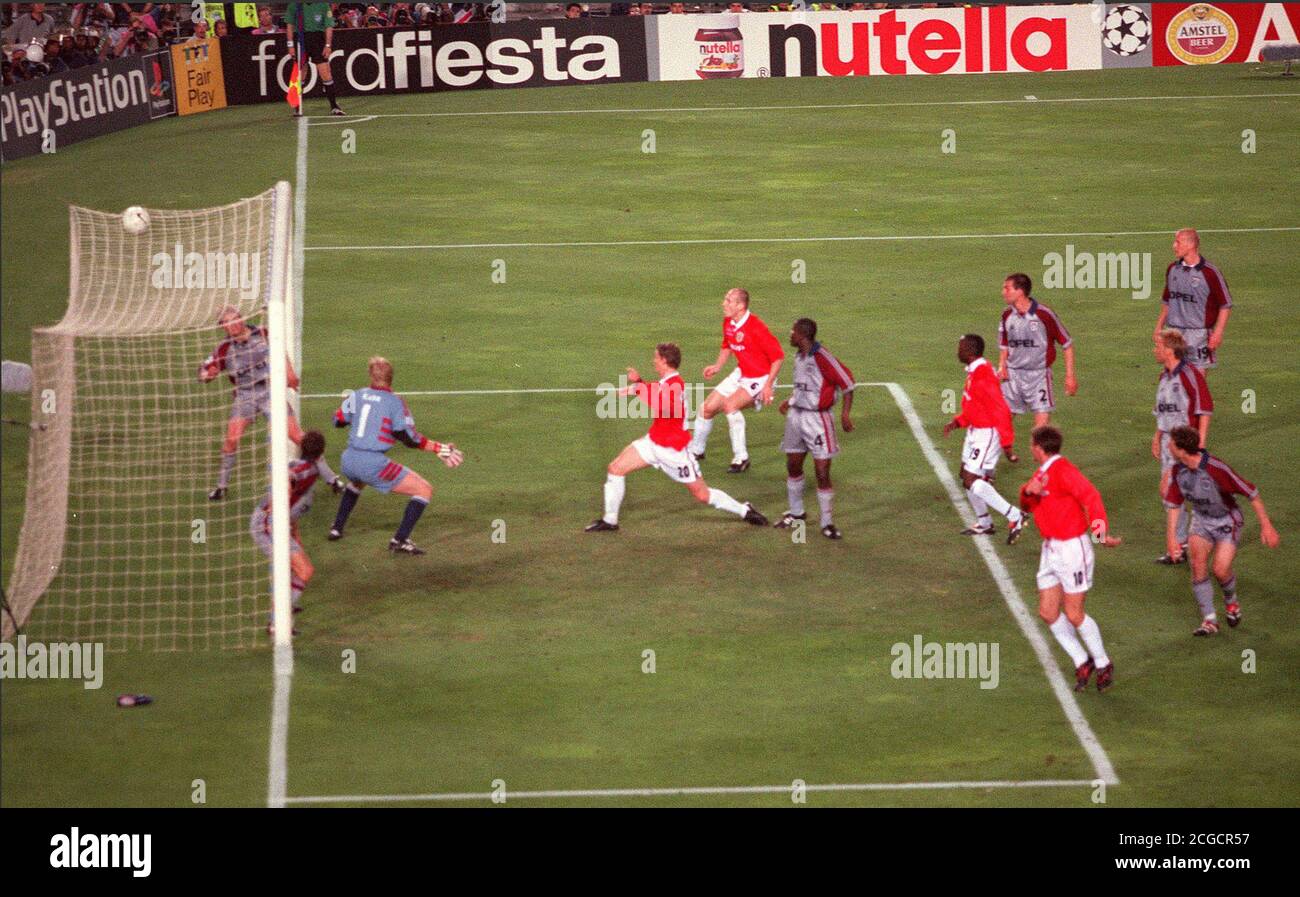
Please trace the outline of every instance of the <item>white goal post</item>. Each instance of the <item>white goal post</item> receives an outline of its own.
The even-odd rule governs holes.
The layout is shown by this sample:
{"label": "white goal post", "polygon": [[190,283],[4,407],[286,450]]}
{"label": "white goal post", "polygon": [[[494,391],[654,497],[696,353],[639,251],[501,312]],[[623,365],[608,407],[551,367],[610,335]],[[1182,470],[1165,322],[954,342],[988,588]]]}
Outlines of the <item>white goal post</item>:
{"label": "white goal post", "polygon": [[[30,437],[25,510],[2,628],[6,641],[20,630],[44,641],[102,641],[109,649],[150,648],[163,651],[264,645],[270,610],[277,643],[288,644],[291,633],[288,488],[290,402],[286,358],[301,371],[301,316],[293,303],[290,271],[292,210],[290,186],[283,181],[261,194],[218,207],[194,210],[147,209],[148,225],[140,234],[126,231],[122,215],[71,206],[69,305],[60,323],[32,332],[32,421],[46,425]],[[208,383],[199,378],[201,364],[227,336],[217,321],[230,308],[252,326],[265,327],[269,351],[269,424],[257,413],[228,464],[229,489],[218,501],[208,497],[222,463],[228,421],[232,416],[232,386],[224,373]],[[253,512],[268,490],[271,486],[271,562],[253,536]]]}

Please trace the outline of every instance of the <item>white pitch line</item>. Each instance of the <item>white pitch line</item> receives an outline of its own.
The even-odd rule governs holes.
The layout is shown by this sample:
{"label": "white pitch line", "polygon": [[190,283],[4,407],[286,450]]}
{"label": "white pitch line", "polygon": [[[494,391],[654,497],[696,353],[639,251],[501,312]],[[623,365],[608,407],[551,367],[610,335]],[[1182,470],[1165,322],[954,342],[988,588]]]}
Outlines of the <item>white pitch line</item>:
{"label": "white pitch line", "polygon": [[[594,387],[552,388],[473,389],[456,390],[400,391],[402,397],[417,396],[456,396],[571,393],[599,394],[618,388],[612,384]],[[300,399],[341,399],[347,391],[329,393],[301,394]],[[855,386],[886,387],[890,384],[883,382],[857,382]],[[774,389],[791,389],[793,384],[777,384]]]}
{"label": "white pitch line", "polygon": [[[268,755],[267,806],[273,808],[285,807],[287,788],[287,748],[291,691],[294,661],[291,639],[287,645],[276,645],[273,654],[273,694]],[[296,318],[301,325],[303,278],[303,245],[304,241],[307,175],[307,121],[299,117],[297,135],[294,210],[295,219],[292,240]]]}
{"label": "white pitch line", "polygon": [[[374,115],[367,115],[363,116],[328,116],[322,121],[308,121],[308,126],[319,126],[330,124],[348,125],[362,123],[369,121],[377,117]],[[304,120],[311,117],[303,117]]]}
{"label": "white pitch line", "polygon": [[[505,802],[524,799],[562,799],[642,797],[668,797],[702,795],[791,794],[795,786],[791,785],[657,788],[582,789],[570,790],[504,791]],[[1058,780],[996,781],[972,781],[884,783],[810,784],[803,785],[804,792],[880,792],[922,790],[963,790],[1095,787],[1095,783],[1087,780]],[[481,801],[492,801],[497,795],[493,792],[450,792],[446,793],[381,795],[330,795],[290,797],[285,800],[290,804],[382,803]]]}
{"label": "white pitch line", "polygon": [[[599,247],[744,244],[864,242],[886,242],[1060,238],[1135,236],[1166,236],[1176,231],[1176,226],[1157,230],[1070,232],[1041,232],[958,234],[861,235],[795,237],[751,237],[601,241],[577,241],[366,245],[329,245],[304,247],[305,251],[383,251]],[[1215,228],[1197,228],[1203,234],[1276,233],[1300,231],[1300,226],[1277,226],[1271,227]]]}
{"label": "white pitch line", "polygon": [[268,756],[268,779],[267,806],[273,808],[285,807],[287,799],[287,748],[290,696],[294,662],[292,643],[285,645],[277,645],[274,650],[274,680],[272,717]]}
{"label": "white pitch line", "polygon": [[[1028,639],[1077,737],[1091,761],[1099,779],[1110,785],[1120,784],[1114,768],[1079,707],[1034,619],[1002,562],[986,540],[974,540],[1023,634]],[[741,786],[520,791],[506,793],[506,799],[550,799],[790,793],[792,785],[773,786]],[[1076,787],[1093,787],[1095,782],[1087,780],[1018,780],[805,785],[806,792],[827,792]],[[960,518],[969,525],[975,523],[947,466],[930,439],[905,390],[895,382],[864,381],[854,385],[888,388],[925,456],[945,488]],[[283,797],[285,804],[440,802],[493,800],[493,791],[394,795],[338,795]],[[566,388],[461,390],[403,392],[404,396],[435,395],[481,395],[559,393],[598,393],[602,388]],[[304,399],[339,398],[338,393],[303,395]],[[787,383],[776,388],[791,388]]]}
{"label": "white pitch line", "polygon": [[[1065,714],[1082,746],[1090,758],[1099,779],[1110,785],[1118,784],[1119,780],[1108,756],[1089,724],[1059,668],[1033,614],[1026,605],[1004,564],[992,547],[990,539],[977,538],[970,540],[975,544],[1019,627],[1033,649]],[[936,449],[906,391],[898,383],[890,383],[887,387],[911,429],[915,438],[944,488],[960,518],[968,526],[973,526],[975,521],[966,501],[945,461]]]}
{"label": "white pitch line", "polygon": [[[456,111],[393,113],[377,113],[366,117],[370,119],[402,118],[489,117],[543,115],[714,113],[768,111],[829,110],[884,108],[986,106],[1028,104],[1061,104],[1103,102],[1198,101],[1209,100],[1269,98],[1300,98],[1300,91],[1292,92],[1246,93],[1210,95],[1111,96],[1034,99],[1030,97],[986,100],[915,101],[868,103],[683,107],[638,107],[534,110]],[[339,119],[328,116],[309,116],[336,124]]]}

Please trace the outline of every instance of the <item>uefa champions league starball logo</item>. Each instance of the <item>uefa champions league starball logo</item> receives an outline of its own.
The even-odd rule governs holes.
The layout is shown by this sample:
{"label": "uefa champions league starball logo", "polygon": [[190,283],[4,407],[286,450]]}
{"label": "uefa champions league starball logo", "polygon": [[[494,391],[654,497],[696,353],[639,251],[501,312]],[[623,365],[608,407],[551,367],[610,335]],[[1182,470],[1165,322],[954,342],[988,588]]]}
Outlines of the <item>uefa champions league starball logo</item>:
{"label": "uefa champions league starball logo", "polygon": [[1118,5],[1110,9],[1102,25],[1102,38],[1104,46],[1109,50],[1121,56],[1130,56],[1145,50],[1149,44],[1152,31],[1150,20],[1143,9],[1134,5]]}

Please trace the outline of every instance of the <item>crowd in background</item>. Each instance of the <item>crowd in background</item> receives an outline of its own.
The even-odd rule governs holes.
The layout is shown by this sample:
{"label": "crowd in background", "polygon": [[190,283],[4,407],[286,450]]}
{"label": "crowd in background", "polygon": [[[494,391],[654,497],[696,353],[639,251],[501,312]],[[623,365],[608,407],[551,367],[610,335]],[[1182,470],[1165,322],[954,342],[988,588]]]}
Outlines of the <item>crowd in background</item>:
{"label": "crowd in background", "polygon": [[[7,86],[116,58],[150,52],[174,43],[195,39],[225,37],[233,30],[228,15],[236,4],[222,4],[226,14],[209,19],[195,16],[195,3],[96,3],[50,4],[3,4],[3,84]],[[492,19],[492,3],[389,3],[385,4],[331,3],[337,28],[365,28],[464,23]],[[563,3],[505,3],[506,19],[605,16],[633,16],[711,12],[789,11],[796,3]],[[257,27],[238,29],[259,35],[283,31],[286,4],[256,5]],[[808,2],[803,7],[812,11],[952,6],[966,5],[958,3],[832,3]]]}

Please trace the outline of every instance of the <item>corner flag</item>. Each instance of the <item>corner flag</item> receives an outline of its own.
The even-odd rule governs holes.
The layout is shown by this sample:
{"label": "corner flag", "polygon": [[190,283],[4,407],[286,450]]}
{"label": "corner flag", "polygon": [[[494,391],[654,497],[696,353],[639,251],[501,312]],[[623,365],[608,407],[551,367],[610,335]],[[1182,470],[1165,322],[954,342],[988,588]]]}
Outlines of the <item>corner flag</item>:
{"label": "corner flag", "polygon": [[291,107],[300,111],[301,107],[301,80],[299,62],[295,55],[286,96],[286,100]]}

